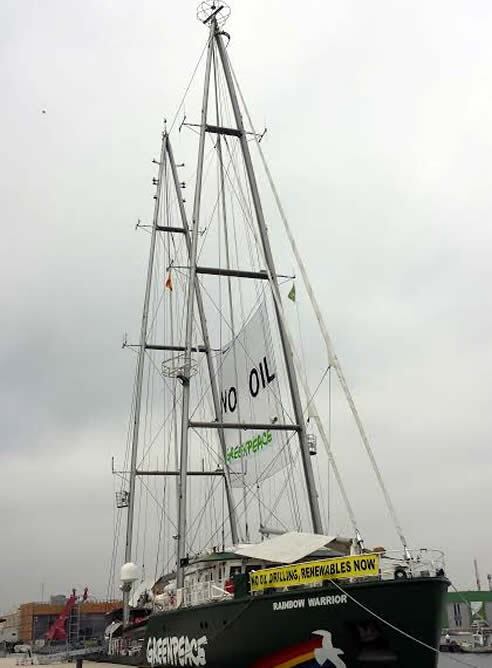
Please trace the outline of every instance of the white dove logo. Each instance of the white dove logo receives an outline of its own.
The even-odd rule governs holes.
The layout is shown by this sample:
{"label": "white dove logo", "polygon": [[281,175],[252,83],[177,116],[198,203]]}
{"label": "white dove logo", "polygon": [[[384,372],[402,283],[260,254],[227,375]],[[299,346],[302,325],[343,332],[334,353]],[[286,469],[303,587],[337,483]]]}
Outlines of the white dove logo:
{"label": "white dove logo", "polygon": [[315,654],[315,658],[320,666],[324,666],[328,660],[329,662],[328,666],[335,668],[346,668],[345,662],[340,659],[339,655],[344,653],[341,649],[333,647],[332,637],[330,632],[323,630],[318,630],[313,632],[314,634],[322,636],[323,639],[321,648],[315,649],[314,654]]}

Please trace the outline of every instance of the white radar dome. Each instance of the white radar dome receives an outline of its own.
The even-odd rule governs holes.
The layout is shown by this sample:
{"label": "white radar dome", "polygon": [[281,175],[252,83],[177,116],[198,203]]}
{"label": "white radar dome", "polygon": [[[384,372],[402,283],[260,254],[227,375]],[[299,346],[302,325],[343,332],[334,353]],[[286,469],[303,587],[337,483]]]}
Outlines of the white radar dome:
{"label": "white radar dome", "polygon": [[137,565],[133,562],[129,562],[124,564],[121,568],[120,574],[120,578],[123,583],[132,583],[139,579],[139,569]]}

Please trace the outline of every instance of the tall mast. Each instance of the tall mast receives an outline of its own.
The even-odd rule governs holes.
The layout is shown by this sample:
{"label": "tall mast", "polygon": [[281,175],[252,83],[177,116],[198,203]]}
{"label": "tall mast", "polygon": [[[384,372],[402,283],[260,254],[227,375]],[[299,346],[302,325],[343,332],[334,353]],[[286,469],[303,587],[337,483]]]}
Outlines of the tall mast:
{"label": "tall mast", "polygon": [[187,503],[187,470],[188,462],[190,387],[193,322],[196,279],[196,265],[199,230],[199,221],[202,187],[204,154],[206,133],[206,124],[208,105],[213,44],[214,22],[210,27],[210,33],[208,45],[201,117],[200,133],[191,232],[191,250],[189,256],[189,270],[186,317],[184,364],[182,377],[183,391],[182,396],[181,439],[179,485],[177,572],[176,586],[178,590],[182,589],[184,581],[184,568],[186,556],[186,525]]}
{"label": "tall mast", "polygon": [[[239,131],[239,140],[251,193],[268,275],[272,291],[289,385],[297,428],[302,460],[312,524],[315,533],[323,533],[322,523],[317,492],[314,477],[306,436],[306,430],[300,394],[294,367],[294,363],[292,351],[284,320],[274,262],[251,156],[231,70],[221,33],[218,28],[215,16],[212,20],[213,32],[223,69],[237,127]],[[204,128],[202,124],[202,133]]]}
{"label": "tall mast", "polygon": [[[173,384],[172,401],[173,411],[172,415],[174,456],[174,465],[176,472],[179,467],[179,437],[178,435],[177,384]],[[170,335],[170,345],[172,349],[175,345],[174,322],[174,301],[172,289],[169,293],[169,313]],[[168,180],[167,161],[164,161],[164,177],[165,181],[164,196],[164,209],[166,216],[166,226],[169,226],[169,217],[170,209],[168,185]],[[167,244],[167,251],[168,272],[171,272],[171,267],[172,263],[171,256],[171,245]],[[179,488],[178,479],[176,476],[175,485],[176,511],[179,505]],[[171,163],[171,159],[167,150],[168,140],[167,128],[165,128],[165,137],[166,149],[169,159],[169,163]],[[179,202],[183,205],[179,188],[176,193]],[[172,175],[173,173],[172,163],[170,164]]]}
{"label": "tall mast", "polygon": [[[140,423],[143,376],[144,372],[146,343],[152,276],[154,264],[162,182],[165,154],[165,134],[162,138],[154,207],[152,229],[145,290],[137,361],[136,380],[136,386],[132,434],[130,465],[129,492],[125,548],[125,563],[132,562],[133,526],[134,522],[135,500],[135,490],[139,433]],[[123,622],[124,626],[128,625],[129,619],[129,604],[130,588],[123,590]]]}
{"label": "tall mast", "polygon": [[[210,340],[203,301],[198,279],[195,275],[195,291],[198,313],[200,321],[211,388],[212,400],[216,419],[220,421],[221,413],[219,394],[214,364],[211,353]],[[227,501],[232,542],[236,545],[239,541],[236,513],[232,491],[231,477],[229,467],[226,458],[226,445],[224,429],[220,428],[218,433],[223,459],[225,489]],[[189,258],[191,258],[191,242],[187,218],[180,191],[180,187],[177,169],[169,136],[166,138],[166,148],[174,185],[176,192],[182,225],[185,231],[185,239]]]}
{"label": "tall mast", "polygon": [[[216,146],[219,171],[219,191],[221,204],[226,264],[227,271],[231,269],[226,200],[224,164],[223,159],[221,135],[217,134]],[[244,462],[241,458],[241,464],[244,525],[244,540],[248,543],[250,539],[249,532],[247,498],[244,466]],[[231,340],[235,339],[236,335],[231,276],[226,277],[229,307],[230,327],[230,332]],[[221,127],[218,92],[218,65],[216,52],[214,48],[213,53],[214,91],[215,93],[215,113],[217,126]],[[235,378],[236,386],[238,382],[238,374],[236,350],[234,346],[233,351]],[[238,410],[238,418],[241,422],[241,415],[239,407]],[[238,435],[238,443],[241,439],[241,434],[239,430]]]}

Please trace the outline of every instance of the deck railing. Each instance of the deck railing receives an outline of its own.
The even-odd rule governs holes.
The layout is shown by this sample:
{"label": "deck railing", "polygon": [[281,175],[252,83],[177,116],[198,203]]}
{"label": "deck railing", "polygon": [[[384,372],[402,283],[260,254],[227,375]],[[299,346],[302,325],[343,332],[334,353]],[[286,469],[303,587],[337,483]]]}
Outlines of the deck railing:
{"label": "deck railing", "polygon": [[[349,576],[340,579],[340,583],[367,581],[402,579],[420,577],[433,577],[445,574],[445,566],[444,553],[438,550],[425,548],[409,550],[405,556],[399,551],[379,551],[380,563],[378,574],[354,578]],[[232,598],[234,594],[227,590],[227,580],[221,580],[217,582],[209,581],[186,585],[177,595],[173,592],[165,593],[157,597],[154,603],[155,608],[163,610],[178,607],[188,607]],[[310,589],[316,589],[327,584],[329,577],[324,580],[309,584],[283,585],[271,586],[268,591],[283,591],[297,590],[301,588]],[[257,592],[253,595],[262,595],[263,592]]]}

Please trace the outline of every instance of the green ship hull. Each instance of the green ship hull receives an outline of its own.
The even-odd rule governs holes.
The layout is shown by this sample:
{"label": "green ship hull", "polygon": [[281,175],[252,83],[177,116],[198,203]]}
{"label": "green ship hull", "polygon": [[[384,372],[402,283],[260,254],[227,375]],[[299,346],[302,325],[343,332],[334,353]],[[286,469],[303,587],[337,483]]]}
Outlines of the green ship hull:
{"label": "green ship hull", "polygon": [[397,666],[401,668],[433,668],[437,665],[441,620],[445,594],[449,583],[445,577],[423,577],[398,580],[374,581],[344,584],[342,591],[332,584],[316,588],[305,588],[242,598],[152,614],[146,623],[127,631],[122,637],[112,642],[107,660],[144,666],[208,666],[212,668],[284,668],[300,667],[349,668],[368,666]]}

